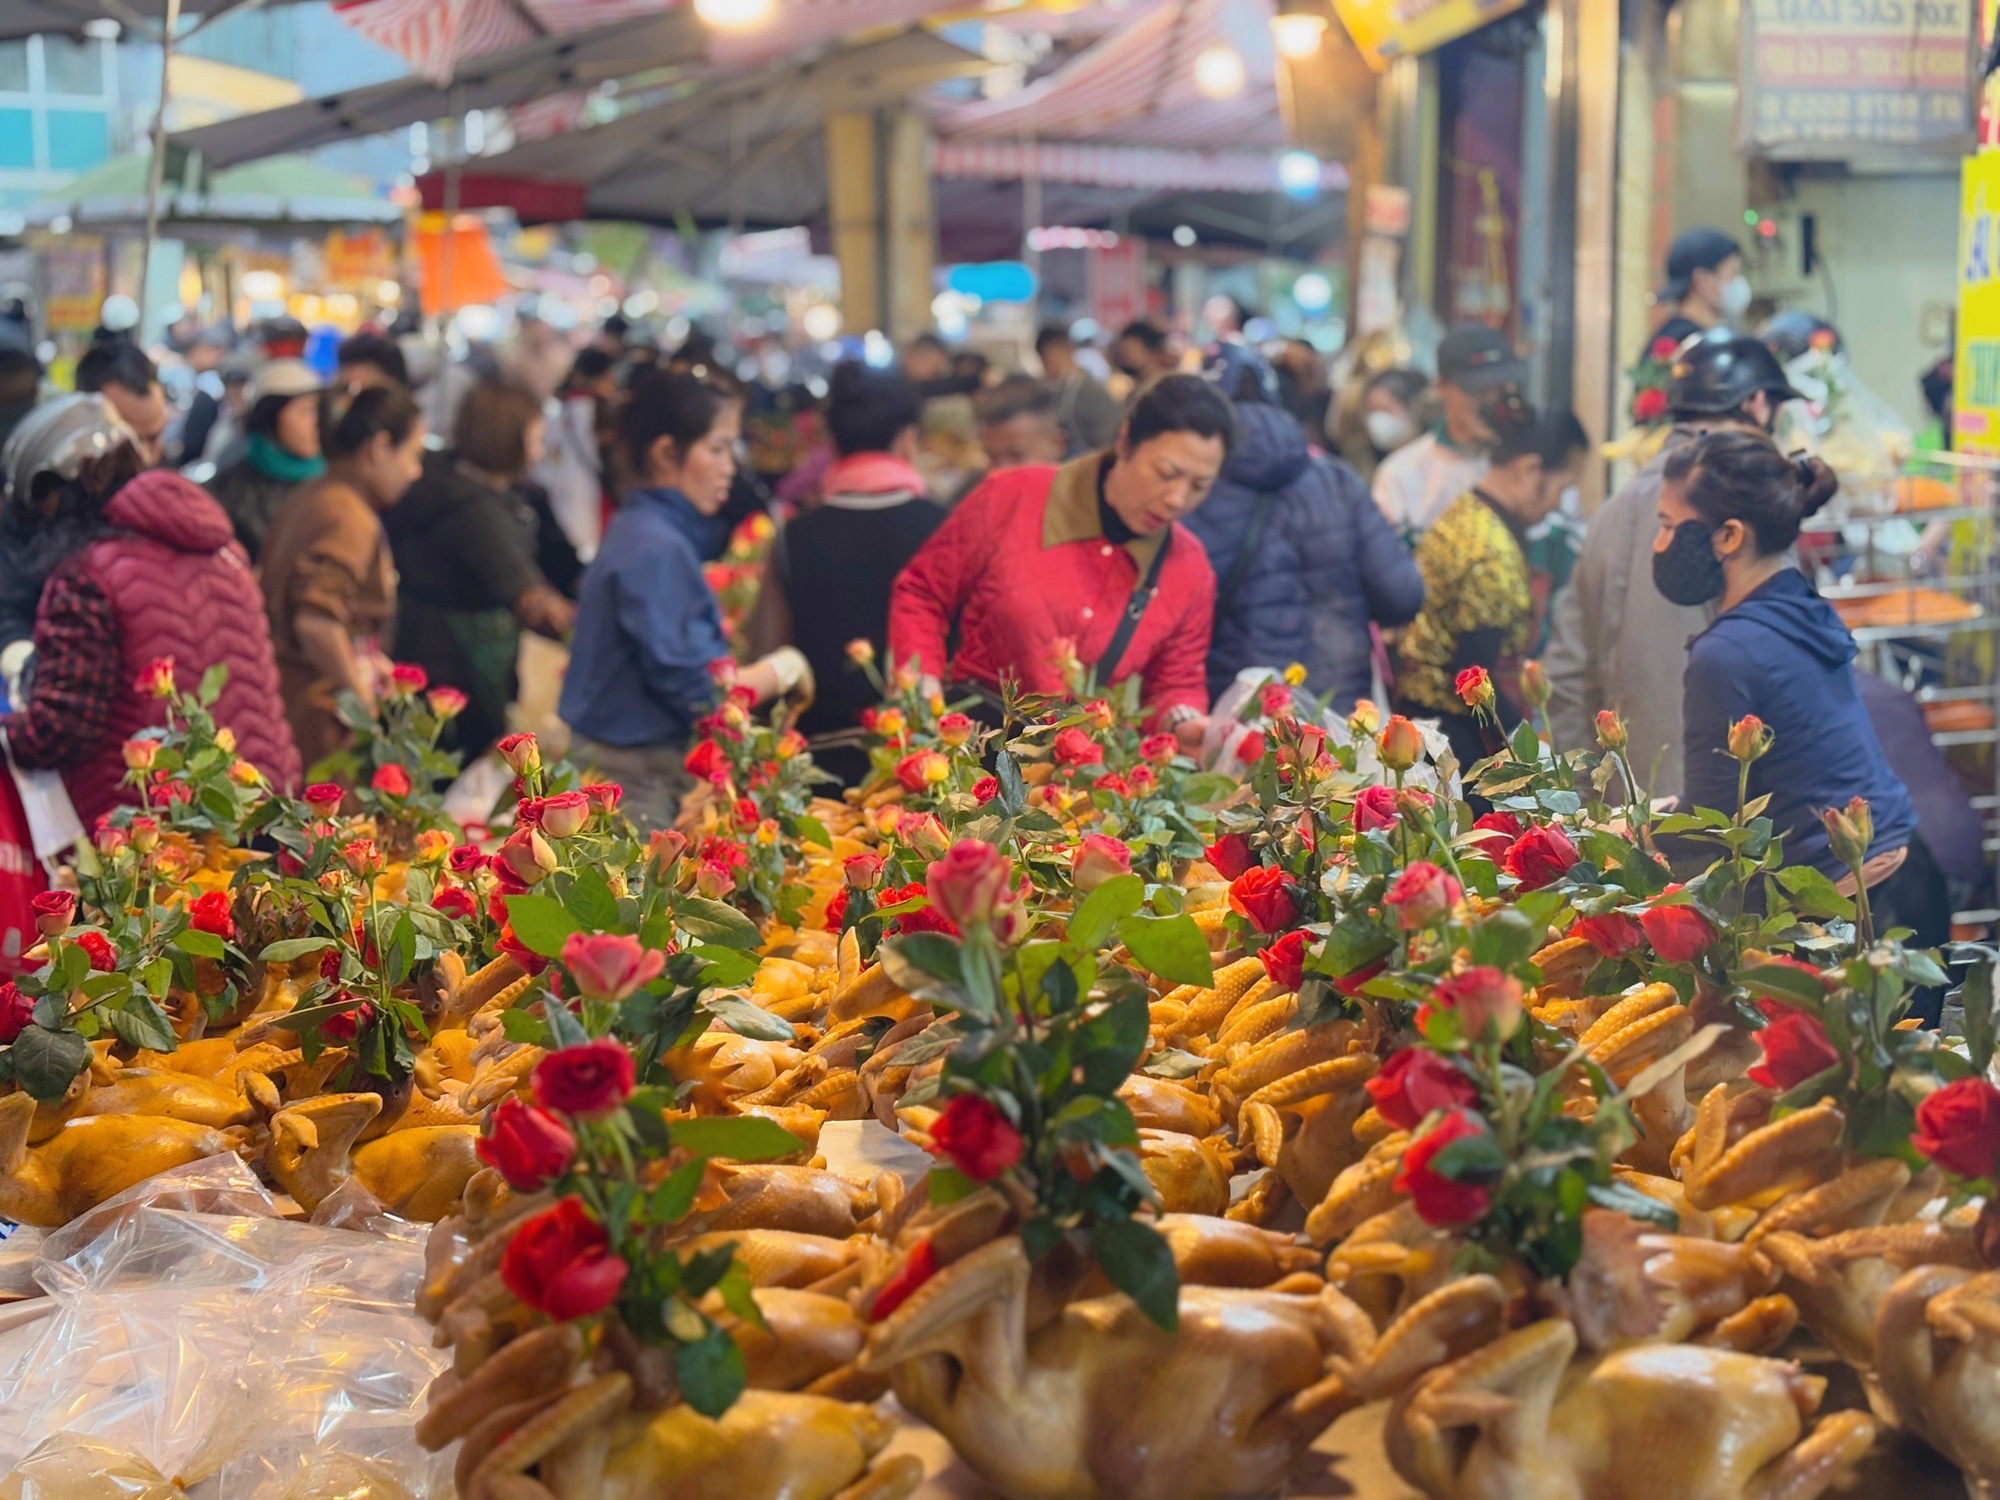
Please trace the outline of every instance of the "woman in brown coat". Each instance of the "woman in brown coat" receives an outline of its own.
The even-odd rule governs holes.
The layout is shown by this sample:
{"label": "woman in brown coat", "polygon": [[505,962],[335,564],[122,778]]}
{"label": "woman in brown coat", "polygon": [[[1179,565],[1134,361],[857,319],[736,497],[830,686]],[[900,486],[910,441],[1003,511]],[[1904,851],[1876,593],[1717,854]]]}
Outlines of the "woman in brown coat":
{"label": "woman in brown coat", "polygon": [[322,436],[328,463],[326,473],[291,497],[278,512],[264,545],[262,571],[287,716],[307,768],[347,746],[351,736],[336,714],[337,695],[350,691],[369,710],[386,684],[389,661],[383,642],[395,614],[397,576],[379,514],[397,502],[420,475],[424,425],[412,398],[398,386],[366,389],[327,413]]}

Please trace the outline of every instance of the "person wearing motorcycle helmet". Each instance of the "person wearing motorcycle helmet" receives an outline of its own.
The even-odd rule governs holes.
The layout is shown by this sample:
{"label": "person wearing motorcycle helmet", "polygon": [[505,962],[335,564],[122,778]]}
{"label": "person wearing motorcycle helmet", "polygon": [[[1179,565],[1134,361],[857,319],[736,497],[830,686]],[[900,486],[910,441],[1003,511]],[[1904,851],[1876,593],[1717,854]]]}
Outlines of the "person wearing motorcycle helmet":
{"label": "person wearing motorcycle helmet", "polygon": [[1758,338],[1717,327],[1683,341],[1670,364],[1667,391],[1672,427],[1657,454],[1613,495],[1593,517],[1570,585],[1558,596],[1544,666],[1553,692],[1548,712],[1561,744],[1592,744],[1596,713],[1614,709],[1626,722],[1632,767],[1664,792],[1680,787],[1682,776],[1682,687],[1688,639],[1711,623],[1712,606],[1681,606],[1664,598],[1648,584],[1660,493],[1667,464],[1674,454],[1706,432],[1735,429],[1770,435],[1782,404],[1799,398],[1770,348]]}
{"label": "person wearing motorcycle helmet", "polygon": [[1682,232],[1670,246],[1666,262],[1667,280],[1655,294],[1655,304],[1667,309],[1668,316],[1649,338],[1649,346],[1665,339],[1677,345],[1692,336],[1714,328],[1731,326],[1746,314],[1754,297],[1745,272],[1741,247],[1731,236],[1711,227],[1695,227]]}
{"label": "person wearing motorcycle helmet", "polygon": [[164,723],[167,705],[140,680],[152,663],[167,658],[176,684],[190,689],[218,666],[227,673],[211,711],[236,737],[238,754],[280,789],[290,790],[299,779],[299,758],[285,718],[262,592],[219,504],[172,469],[143,470],[130,430],[101,395],[75,395],[46,403],[19,426],[0,455],[9,512],[50,524],[67,516],[83,539],[46,574],[32,629],[32,670],[13,710],[0,720],[17,766],[57,770],[86,826],[121,804],[137,804],[141,793],[128,782],[125,743]]}
{"label": "person wearing motorcycle helmet", "polygon": [[1767,319],[1757,331],[1757,335],[1781,362],[1788,363],[1815,347],[1824,347],[1835,354],[1844,347],[1837,330],[1825,320],[1799,309],[1787,309]]}

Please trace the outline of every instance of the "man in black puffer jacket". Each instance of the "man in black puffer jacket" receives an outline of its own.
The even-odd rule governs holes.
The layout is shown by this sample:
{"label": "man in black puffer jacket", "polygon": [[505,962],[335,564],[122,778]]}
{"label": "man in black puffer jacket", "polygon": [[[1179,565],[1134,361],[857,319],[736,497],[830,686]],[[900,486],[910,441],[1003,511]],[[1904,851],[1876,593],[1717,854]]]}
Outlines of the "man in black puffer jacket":
{"label": "man in black puffer jacket", "polygon": [[1331,696],[1332,709],[1344,715],[1371,687],[1371,623],[1397,627],[1416,617],[1424,590],[1414,561],[1351,468],[1342,461],[1310,452],[1298,421],[1263,395],[1276,382],[1266,382],[1249,362],[1263,363],[1252,351],[1231,345],[1232,358],[1215,375],[1237,403],[1237,439],[1212,494],[1185,522],[1206,546],[1218,585],[1207,677],[1212,702],[1244,667],[1304,664],[1311,693]]}

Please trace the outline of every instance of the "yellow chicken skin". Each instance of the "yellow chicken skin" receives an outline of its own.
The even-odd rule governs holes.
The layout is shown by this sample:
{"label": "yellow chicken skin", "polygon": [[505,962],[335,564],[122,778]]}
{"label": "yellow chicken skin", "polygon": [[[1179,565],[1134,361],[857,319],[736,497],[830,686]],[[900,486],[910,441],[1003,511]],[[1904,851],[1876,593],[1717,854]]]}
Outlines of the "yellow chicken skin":
{"label": "yellow chicken skin", "polygon": [[680,1403],[650,1417],[625,1417],[613,1430],[600,1474],[592,1475],[588,1439],[542,1462],[543,1481],[556,1500],[858,1500],[898,1500],[914,1491],[923,1474],[915,1458],[900,1459],[864,1488],[856,1486],[893,1433],[894,1423],[869,1408],[810,1395],[748,1390],[718,1419],[709,1419]]}
{"label": "yellow chicken skin", "polygon": [[208,1157],[241,1148],[245,1133],[168,1117],[131,1114],[87,1116],[71,1120],[45,1143],[30,1149],[26,1141],[36,1102],[24,1093],[0,1099],[0,1207],[0,1215],[39,1228],[57,1228],[143,1180]]}
{"label": "yellow chicken skin", "polygon": [[1578,1338],[1569,1322],[1553,1318],[1515,1331],[1413,1383],[1391,1409],[1384,1432],[1391,1461],[1402,1477],[1440,1500],[1813,1500],[1873,1442],[1874,1422],[1860,1412],[1833,1413],[1807,1435],[1806,1420],[1817,1410],[1826,1383],[1785,1362],[1699,1346],[1668,1344],[1632,1347],[1572,1369]]}
{"label": "yellow chicken skin", "polygon": [[400,1129],[357,1147],[355,1142],[382,1107],[380,1097],[369,1092],[320,1096],[283,1109],[273,1116],[267,1166],[274,1181],[310,1212],[352,1177],[396,1215],[434,1223],[457,1205],[467,1181],[482,1167],[476,1153],[477,1127],[454,1125]]}
{"label": "yellow chicken skin", "polygon": [[1983,1493],[2000,1475],[2000,1340],[2000,1274],[1940,1265],[1923,1265],[1901,1275],[1880,1302],[1875,1331],[1876,1369],[1882,1391],[1900,1424],[1916,1432],[1965,1470],[1970,1493]]}
{"label": "yellow chicken skin", "polygon": [[[252,1103],[240,1089],[189,1074],[129,1068],[122,1070],[114,1083],[91,1090],[80,1113],[86,1116],[123,1115],[161,1116],[216,1128],[254,1124],[260,1116]],[[271,1103],[276,1104],[275,1092],[271,1094]]]}

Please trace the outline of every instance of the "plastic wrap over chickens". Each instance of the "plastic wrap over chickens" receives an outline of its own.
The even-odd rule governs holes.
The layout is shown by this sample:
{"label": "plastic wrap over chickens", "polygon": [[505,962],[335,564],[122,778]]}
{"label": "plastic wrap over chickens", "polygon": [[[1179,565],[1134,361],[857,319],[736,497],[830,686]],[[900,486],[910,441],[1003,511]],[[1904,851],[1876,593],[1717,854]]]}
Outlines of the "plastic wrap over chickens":
{"label": "plastic wrap over chickens", "polygon": [[410,1431],[425,1386],[445,1363],[411,1306],[423,1265],[422,1231],[354,1204],[324,1204],[319,1223],[291,1223],[237,1158],[227,1155],[149,1180],[44,1239],[34,1275],[49,1295],[49,1313],[0,1339],[0,1496],[32,1500],[105,1500],[185,1493],[207,1500],[426,1500],[450,1495],[449,1467],[417,1448]]}

